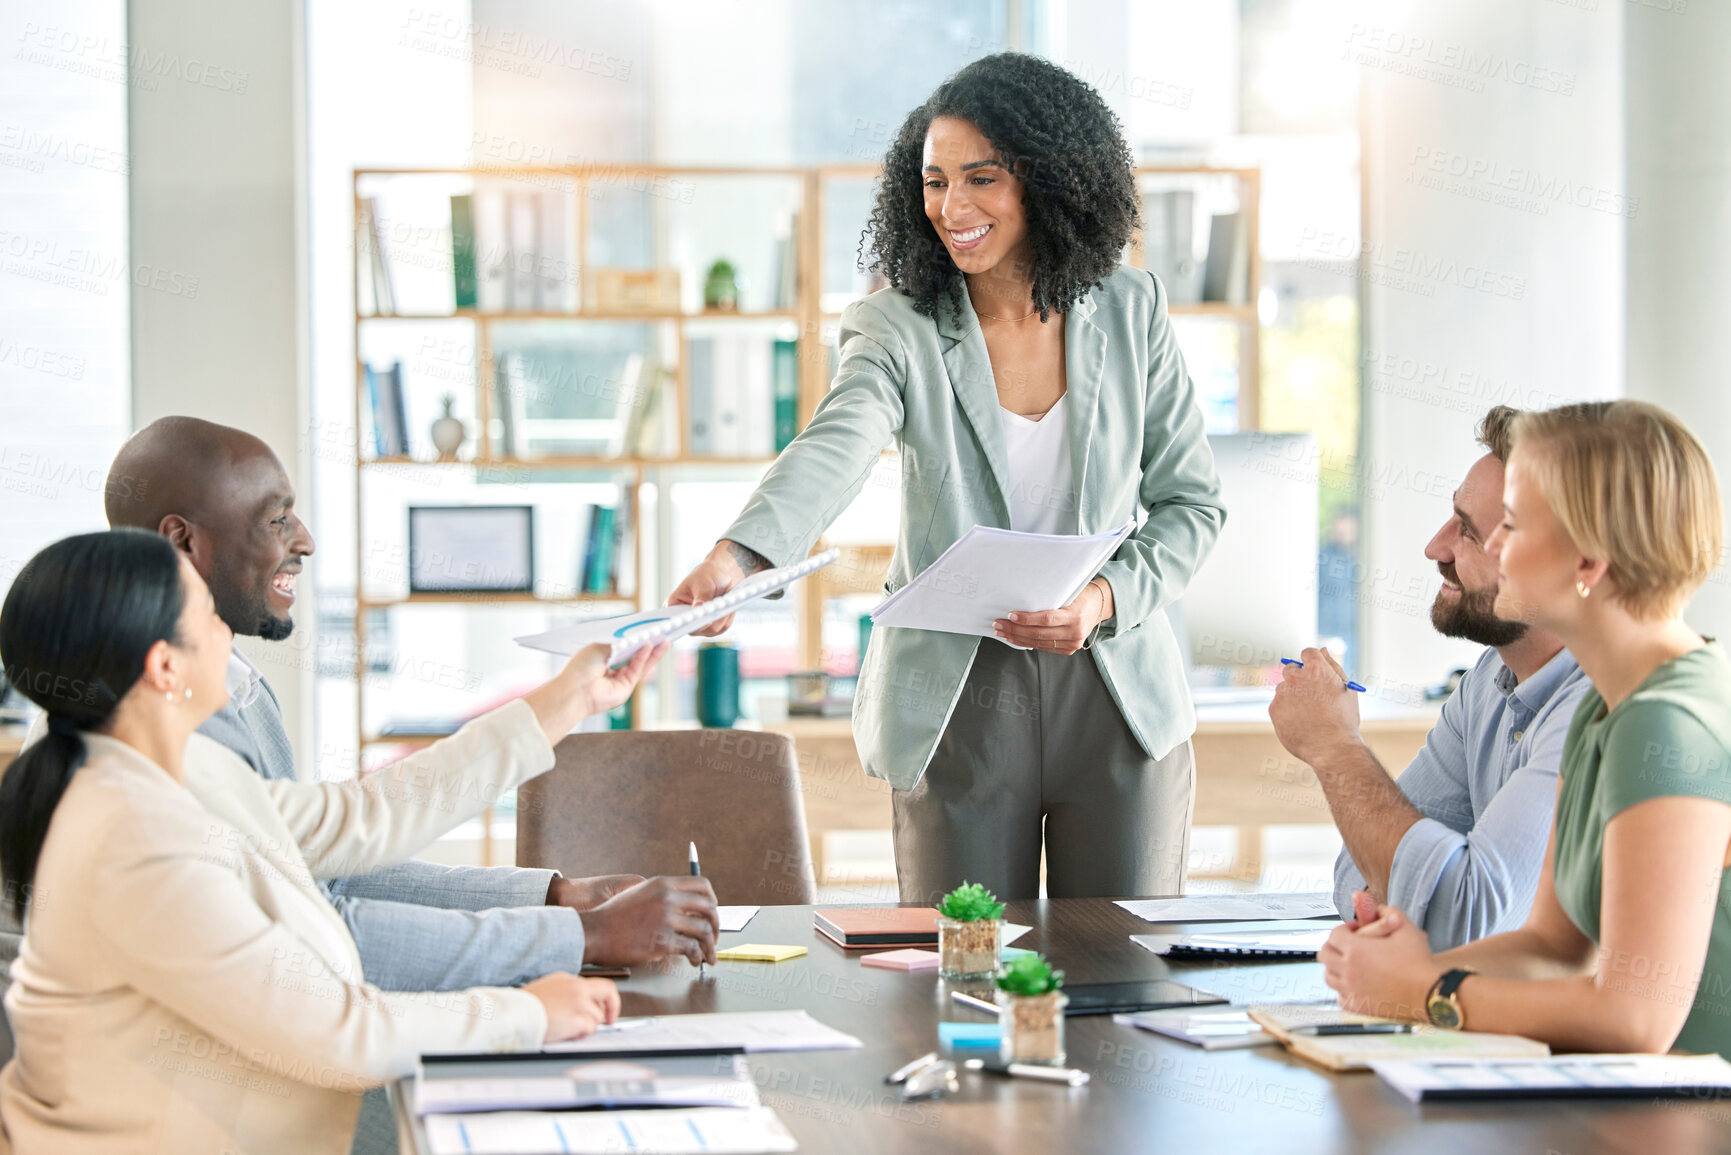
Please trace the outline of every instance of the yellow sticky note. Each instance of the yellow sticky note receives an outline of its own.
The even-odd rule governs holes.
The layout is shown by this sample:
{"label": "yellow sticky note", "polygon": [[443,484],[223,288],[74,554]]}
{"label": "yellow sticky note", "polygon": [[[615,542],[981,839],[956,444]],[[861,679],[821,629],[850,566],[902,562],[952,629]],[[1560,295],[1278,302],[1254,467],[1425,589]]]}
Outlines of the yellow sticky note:
{"label": "yellow sticky note", "polygon": [[809,951],[805,946],[761,944],[742,944],[717,951],[716,958],[723,961],[781,962],[806,955]]}

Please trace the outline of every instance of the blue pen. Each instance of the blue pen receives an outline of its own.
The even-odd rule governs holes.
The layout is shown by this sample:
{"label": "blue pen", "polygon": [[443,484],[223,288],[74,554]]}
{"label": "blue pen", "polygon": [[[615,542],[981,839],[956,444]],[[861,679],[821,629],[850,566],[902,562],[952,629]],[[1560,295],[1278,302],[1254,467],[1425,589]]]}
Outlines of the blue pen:
{"label": "blue pen", "polygon": [[[1367,692],[1367,688],[1355,681],[1347,681],[1345,685],[1348,690],[1359,692]],[[1280,662],[1284,665],[1292,665],[1303,668],[1304,664],[1302,661],[1288,658],[1282,658]]]}

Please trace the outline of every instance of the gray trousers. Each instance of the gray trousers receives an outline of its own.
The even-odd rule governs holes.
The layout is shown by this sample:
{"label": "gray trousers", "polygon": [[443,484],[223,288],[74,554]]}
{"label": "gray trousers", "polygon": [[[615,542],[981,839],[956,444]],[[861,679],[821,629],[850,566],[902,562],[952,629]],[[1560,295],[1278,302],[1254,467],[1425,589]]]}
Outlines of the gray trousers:
{"label": "gray trousers", "polygon": [[1182,894],[1194,797],[1194,760],[1187,742],[1160,759],[1149,758],[1129,729],[1088,652],[1067,655],[1019,650],[990,639],[983,640],[959,700],[924,776],[911,791],[893,791],[894,843],[901,901],[931,904],[964,881],[981,883],[1004,899],[1037,899],[1042,844],[1044,840],[1048,897],[1126,897]]}

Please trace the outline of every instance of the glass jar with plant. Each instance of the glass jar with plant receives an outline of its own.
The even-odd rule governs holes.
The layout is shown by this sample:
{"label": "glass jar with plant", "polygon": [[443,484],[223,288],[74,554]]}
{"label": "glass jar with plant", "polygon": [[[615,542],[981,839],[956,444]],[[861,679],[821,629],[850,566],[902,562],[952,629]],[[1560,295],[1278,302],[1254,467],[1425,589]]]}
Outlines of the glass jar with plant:
{"label": "glass jar with plant", "polygon": [[939,933],[940,977],[951,980],[975,980],[989,978],[997,972],[1001,959],[1001,943],[1003,903],[981,884],[964,883],[944,897],[939,907],[938,929]]}
{"label": "glass jar with plant", "polygon": [[997,974],[997,1000],[1001,1010],[1000,1059],[1006,1063],[1062,1065],[1066,1057],[1064,1041],[1064,1012],[1068,999],[1062,992],[1063,972],[1053,970],[1041,955],[1030,953],[1016,958]]}

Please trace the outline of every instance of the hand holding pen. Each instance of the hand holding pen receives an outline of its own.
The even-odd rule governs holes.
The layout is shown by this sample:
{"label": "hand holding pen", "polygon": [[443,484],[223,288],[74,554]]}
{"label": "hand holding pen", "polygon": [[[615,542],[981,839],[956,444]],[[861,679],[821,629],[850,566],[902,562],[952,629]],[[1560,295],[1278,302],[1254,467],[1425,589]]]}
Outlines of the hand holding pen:
{"label": "hand holding pen", "polygon": [[1309,648],[1302,651],[1301,659],[1283,659],[1282,679],[1277,687],[1268,712],[1278,740],[1290,754],[1313,767],[1326,767],[1362,746],[1357,692],[1364,692],[1364,686],[1350,680],[1327,649]]}
{"label": "hand holding pen", "polygon": [[[1319,652],[1334,671],[1339,674],[1344,684],[1344,688],[1348,690],[1362,693],[1367,692],[1367,688],[1363,685],[1347,678],[1344,671],[1328,652],[1325,648]],[[1305,668],[1305,661],[1289,658],[1281,658],[1281,666],[1293,666],[1301,669]],[[1312,652],[1307,649],[1306,653]]]}

